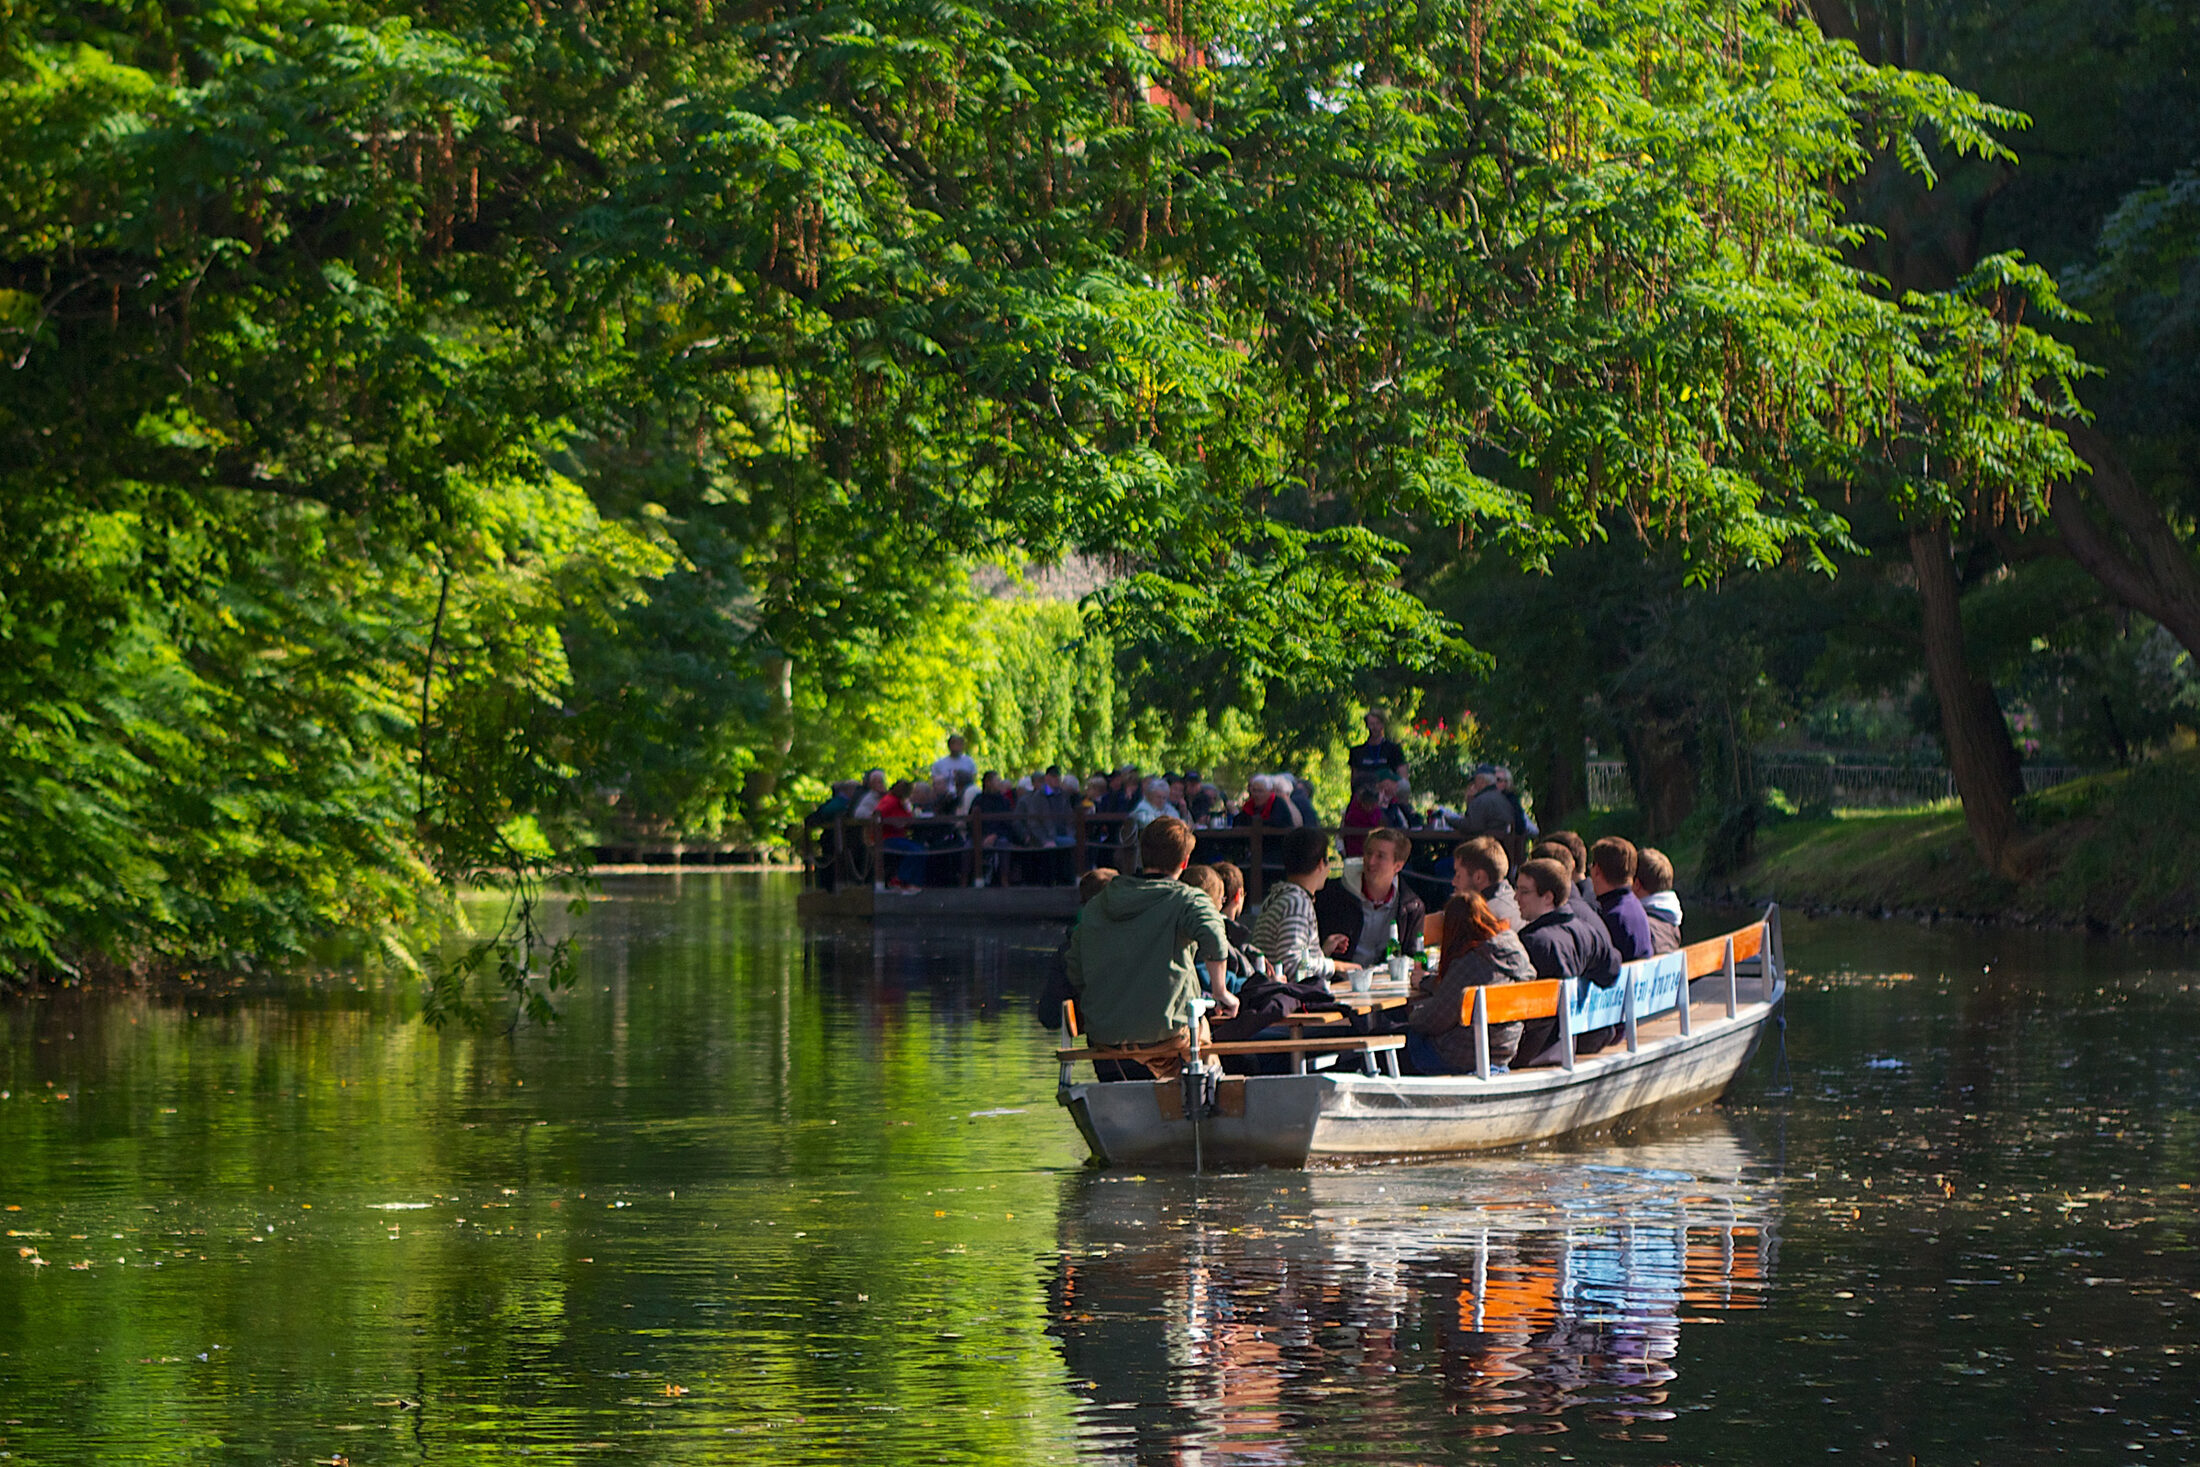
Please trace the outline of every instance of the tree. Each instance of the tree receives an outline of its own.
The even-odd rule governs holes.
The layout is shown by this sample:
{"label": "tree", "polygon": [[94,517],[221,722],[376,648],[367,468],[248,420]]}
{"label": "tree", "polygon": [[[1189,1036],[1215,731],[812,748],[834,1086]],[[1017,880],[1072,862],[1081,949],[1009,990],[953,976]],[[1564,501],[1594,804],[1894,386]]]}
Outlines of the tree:
{"label": "tree", "polygon": [[2050,522],[2067,552],[2127,605],[2164,622],[2195,652],[2200,575],[2164,507],[2190,495],[2190,478],[2165,464],[2144,489],[2127,461],[2158,462],[2191,436],[2191,397],[2170,384],[2190,373],[2159,329],[2161,300],[2178,289],[2176,187],[2163,181],[2200,153],[2200,120],[2191,113],[2187,75],[2200,38],[2169,9],[2143,0],[2079,7],[2024,0],[1978,5],[1816,0],[1819,23],[1881,63],[1944,72],[1961,84],[2023,106],[2030,115],[2023,167],[2006,151],[1946,161],[1946,186],[1925,190],[1890,161],[1858,180],[1856,214],[1879,232],[1858,246],[1858,258],[1904,288],[1936,288],[1974,271],[1991,250],[2021,250],[2060,274],[2099,325],[2069,313],[2046,324],[2109,369],[2086,393],[2101,426],[2072,411],[2066,423],[2081,457],[2052,478],[2046,502],[2033,493],[1966,504],[1954,515],[1920,517],[1911,547],[1944,740],[1981,856],[1999,870],[2012,859],[2016,756],[1995,696],[1974,671],[1960,640],[1949,546],[1959,526],[2006,538]]}
{"label": "tree", "polygon": [[[1868,65],[1772,0],[1612,0],[1533,9],[1451,0],[1417,8],[906,3],[670,13],[634,0],[583,7],[299,3],[239,12],[138,5],[8,12],[0,37],[8,132],[0,151],[0,326],[19,370],[0,401],[0,556],[22,572],[0,628],[43,650],[13,681],[9,778],[64,821],[25,832],[65,891],[93,834],[119,853],[178,838],[185,816],[152,792],[224,793],[187,755],[213,714],[164,704],[138,734],[90,716],[174,665],[241,710],[283,706],[260,674],[277,636],[224,604],[265,585],[317,613],[297,660],[333,707],[271,725],[268,767],[345,770],[349,805],[282,776],[242,825],[297,824],[270,890],[382,894],[306,905],[324,921],[397,911],[426,870],[448,882],[559,864],[582,842],[588,771],[645,770],[648,800],[680,816],[771,821],[801,760],[802,715],[950,597],[973,561],[1091,555],[1117,574],[1089,603],[1090,622],[1189,729],[1257,708],[1309,745],[1332,732],[1348,698],[1465,666],[1468,641],[1415,595],[1451,539],[1534,567],[1579,541],[1632,533],[1697,581],[1788,556],[1823,567],[1847,532],[1833,492],[1866,478],[1929,514],[1985,494],[2029,503],[2071,461],[2053,428],[2075,360],[2020,317],[2052,302],[2043,277],[1997,259],[1941,291],[1888,292],[1843,255],[1860,238],[1838,190],[1886,151],[1998,155],[2003,114],[1937,79]],[[159,864],[84,897],[117,919],[101,943],[127,953],[178,876]],[[664,710],[621,694],[632,671],[689,694],[707,730],[659,765]],[[335,882],[314,854],[339,829],[376,831],[356,859],[376,881]],[[9,951],[50,961],[82,926],[48,912]],[[217,949],[229,909],[216,900],[175,936],[177,954]],[[524,989],[536,971],[525,922],[505,974]]]}

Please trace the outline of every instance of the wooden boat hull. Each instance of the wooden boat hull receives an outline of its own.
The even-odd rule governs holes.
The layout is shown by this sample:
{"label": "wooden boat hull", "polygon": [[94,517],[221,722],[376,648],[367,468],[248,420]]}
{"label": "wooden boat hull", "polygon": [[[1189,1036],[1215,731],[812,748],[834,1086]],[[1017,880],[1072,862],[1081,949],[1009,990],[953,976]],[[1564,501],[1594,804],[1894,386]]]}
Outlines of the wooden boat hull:
{"label": "wooden boat hull", "polygon": [[1185,1115],[1182,1088],[1177,1082],[1095,1082],[1065,1086],[1059,1095],[1102,1166],[1143,1168],[1186,1167],[1196,1164],[1215,1168],[1298,1167],[1321,1161],[1469,1153],[1515,1147],[1659,1113],[1690,1109],[1720,1098],[1742,1074],[1785,996],[1776,966],[1769,979],[1752,984],[1762,996],[1727,1017],[1724,1004],[1695,1003],[1693,1032],[1651,1038],[1632,1054],[1622,1046],[1579,1060],[1574,1070],[1542,1068],[1492,1076],[1395,1077],[1327,1072],[1223,1078],[1214,1112],[1194,1122]]}

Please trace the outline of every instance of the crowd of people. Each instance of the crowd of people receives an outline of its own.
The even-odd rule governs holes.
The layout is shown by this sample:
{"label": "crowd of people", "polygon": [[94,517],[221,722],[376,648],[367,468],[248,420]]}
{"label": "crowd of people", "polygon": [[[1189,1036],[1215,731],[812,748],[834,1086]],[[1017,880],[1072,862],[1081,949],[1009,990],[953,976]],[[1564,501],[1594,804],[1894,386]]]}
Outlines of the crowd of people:
{"label": "crowd of people", "polygon": [[[1197,834],[1183,819],[1162,815],[1141,829],[1135,860],[1122,870],[1095,868],[1080,883],[1080,909],[1065,939],[1058,981],[1040,998],[1039,1019],[1053,1026],[1065,999],[1077,1000],[1088,1043],[1142,1048],[1144,1059],[1100,1061],[1101,1078],[1170,1078],[1188,1060],[1201,992],[1213,1000],[1210,1038],[1225,1041],[1281,1033],[1282,1022],[1301,1009],[1338,1006],[1328,983],[1397,954],[1413,957],[1424,951],[1425,905],[1403,879],[1412,841],[1401,828],[1379,825],[1362,838],[1362,855],[1333,876],[1329,836],[1318,829],[1298,829],[1280,839],[1282,874],[1247,928],[1244,874],[1231,862],[1192,863]],[[1502,840],[1484,834],[1459,846],[1432,963],[1424,965],[1401,1012],[1350,1008],[1354,1033],[1403,1032],[1405,1062],[1417,1074],[1471,1073],[1477,1060],[1463,1002],[1472,987],[1566,976],[1607,988],[1618,980],[1622,963],[1679,949],[1683,914],[1665,855],[1612,836],[1588,846],[1572,831],[1557,831],[1536,845],[1516,870]],[[1487,1057],[1496,1071],[1561,1063],[1556,1017],[1490,1026]],[[1575,1053],[1593,1054],[1620,1037],[1617,1026],[1576,1036]]]}
{"label": "crowd of people", "polygon": [[[884,890],[899,892],[961,882],[972,851],[978,883],[1060,884],[1077,879],[1079,869],[1069,856],[1082,837],[1087,866],[1119,869],[1134,857],[1139,834],[1156,819],[1173,818],[1197,830],[1250,829],[1289,831],[1323,826],[1310,783],[1291,771],[1254,773],[1235,791],[1196,769],[1149,774],[1130,764],[1081,776],[1052,765],[1022,773],[980,768],[959,734],[927,769],[896,780],[880,767],[839,783],[807,820],[817,839],[819,881],[827,885],[867,870]],[[1339,819],[1347,858],[1362,858],[1367,833],[1382,828],[1449,832],[1498,840],[1517,864],[1536,826],[1507,769],[1489,763],[1478,767],[1459,808],[1417,804],[1403,750],[1388,737],[1386,717],[1378,710],[1366,714],[1367,738],[1347,754],[1352,794]],[[1408,879],[1438,889],[1450,873],[1450,857],[1442,851],[1408,852]]]}
{"label": "crowd of people", "polygon": [[[1052,766],[1020,774],[980,768],[959,735],[926,770],[897,781],[878,768],[838,785],[810,819],[823,844],[816,870],[825,883],[859,850],[882,889],[910,892],[941,878],[959,883],[971,862],[980,881],[1078,882],[1079,908],[1039,1015],[1051,1027],[1065,999],[1076,999],[1090,1043],[1147,1050],[1143,1061],[1103,1060],[1102,1078],[1168,1078],[1189,1056],[1200,994],[1211,997],[1213,1039],[1268,1035],[1300,1008],[1337,1005],[1329,984],[1395,956],[1416,957],[1437,937],[1402,1009],[1348,1006],[1355,1032],[1402,1032],[1405,1062],[1418,1074],[1465,1073],[1476,1063],[1464,1000],[1471,987],[1562,976],[1610,987],[1625,962],[1678,950],[1683,916],[1668,858],[1614,836],[1587,845],[1574,831],[1540,832],[1506,768],[1478,765],[1459,808],[1416,805],[1405,756],[1379,710],[1366,714],[1367,738],[1349,751],[1350,797],[1339,819],[1341,872],[1308,783],[1291,772],[1255,773],[1234,793],[1196,770],[1147,774],[1131,764],[1081,777]],[[1497,1069],[1557,1064],[1562,1052],[1556,1017],[1491,1026],[1487,1058]],[[1262,830],[1260,886],[1232,860],[1193,861],[1201,848],[1238,850],[1212,831]],[[1576,1036],[1575,1053],[1594,1053],[1619,1037],[1617,1027]],[[1258,896],[1258,913],[1247,925],[1248,897]]]}

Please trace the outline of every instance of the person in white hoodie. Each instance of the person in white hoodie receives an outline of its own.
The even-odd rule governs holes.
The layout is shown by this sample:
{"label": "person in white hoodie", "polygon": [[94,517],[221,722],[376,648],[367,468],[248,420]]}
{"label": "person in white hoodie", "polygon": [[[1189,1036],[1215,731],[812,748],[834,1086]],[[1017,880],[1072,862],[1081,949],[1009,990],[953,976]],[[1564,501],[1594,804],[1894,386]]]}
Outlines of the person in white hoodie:
{"label": "person in white hoodie", "polygon": [[1681,902],[1673,888],[1674,874],[1670,859],[1654,848],[1644,847],[1639,850],[1632,886],[1643,906],[1651,931],[1654,955],[1677,951],[1682,945],[1681,928],[1684,914]]}

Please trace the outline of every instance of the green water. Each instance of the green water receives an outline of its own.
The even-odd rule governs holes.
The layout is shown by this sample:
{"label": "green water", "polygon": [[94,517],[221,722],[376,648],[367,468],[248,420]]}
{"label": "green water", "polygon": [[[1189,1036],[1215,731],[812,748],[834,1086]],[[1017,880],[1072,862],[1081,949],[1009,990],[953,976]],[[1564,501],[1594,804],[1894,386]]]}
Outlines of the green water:
{"label": "green water", "polygon": [[2063,937],[1792,920],[1787,1070],[1765,1053],[1731,1106],[1610,1141],[1444,1165],[1197,1179],[1092,1174],[1052,1098],[1054,1073],[1028,1005],[1058,936],[1050,927],[802,928],[784,882],[717,876],[615,882],[584,919],[586,980],[555,1031],[439,1036],[408,1020],[401,985],[344,976],[164,992],[49,992],[0,1005],[0,1424],[0,1459],[11,1463],[965,1461],[1419,1462],[1473,1456],[1592,1461],[2198,1461],[2200,1003],[2193,950]]}

